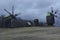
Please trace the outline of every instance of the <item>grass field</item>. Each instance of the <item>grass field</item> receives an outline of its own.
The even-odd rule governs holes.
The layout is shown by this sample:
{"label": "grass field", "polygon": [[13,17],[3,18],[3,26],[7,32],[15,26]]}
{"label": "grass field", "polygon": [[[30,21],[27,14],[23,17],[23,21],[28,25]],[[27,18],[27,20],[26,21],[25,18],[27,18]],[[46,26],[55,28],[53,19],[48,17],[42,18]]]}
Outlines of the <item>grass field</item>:
{"label": "grass field", "polygon": [[60,40],[60,27],[25,27],[23,28],[0,28],[0,40]]}

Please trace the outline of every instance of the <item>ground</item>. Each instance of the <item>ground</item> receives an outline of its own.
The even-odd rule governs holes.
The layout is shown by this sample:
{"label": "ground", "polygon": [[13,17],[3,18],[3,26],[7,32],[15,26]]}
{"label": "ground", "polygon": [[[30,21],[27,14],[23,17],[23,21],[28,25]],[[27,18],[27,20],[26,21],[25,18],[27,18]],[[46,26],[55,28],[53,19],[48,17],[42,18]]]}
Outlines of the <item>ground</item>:
{"label": "ground", "polygon": [[0,28],[0,40],[60,40],[60,28],[58,27],[26,27],[22,28]]}

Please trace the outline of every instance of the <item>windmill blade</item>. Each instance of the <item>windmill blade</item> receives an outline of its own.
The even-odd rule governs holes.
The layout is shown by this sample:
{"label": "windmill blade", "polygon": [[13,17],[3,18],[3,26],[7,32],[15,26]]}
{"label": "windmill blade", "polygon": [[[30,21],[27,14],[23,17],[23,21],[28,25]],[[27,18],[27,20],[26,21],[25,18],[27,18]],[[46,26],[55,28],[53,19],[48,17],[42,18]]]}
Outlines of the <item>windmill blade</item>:
{"label": "windmill blade", "polygon": [[3,10],[7,12],[7,13],[11,15],[11,13],[5,9]]}
{"label": "windmill blade", "polygon": [[14,6],[12,6],[12,13],[14,16]]}
{"label": "windmill blade", "polygon": [[17,13],[19,14],[15,14],[15,16],[21,15],[21,13]]}
{"label": "windmill blade", "polygon": [[54,14],[57,14],[58,10],[54,12],[56,13]]}
{"label": "windmill blade", "polygon": [[53,14],[54,10],[53,12],[53,7],[51,7],[51,11]]}
{"label": "windmill blade", "polygon": [[54,16],[58,19],[60,18],[56,15]]}
{"label": "windmill blade", "polygon": [[58,18],[57,14],[56,16],[55,14],[54,17]]}
{"label": "windmill blade", "polygon": [[57,15],[54,16],[57,17]]}

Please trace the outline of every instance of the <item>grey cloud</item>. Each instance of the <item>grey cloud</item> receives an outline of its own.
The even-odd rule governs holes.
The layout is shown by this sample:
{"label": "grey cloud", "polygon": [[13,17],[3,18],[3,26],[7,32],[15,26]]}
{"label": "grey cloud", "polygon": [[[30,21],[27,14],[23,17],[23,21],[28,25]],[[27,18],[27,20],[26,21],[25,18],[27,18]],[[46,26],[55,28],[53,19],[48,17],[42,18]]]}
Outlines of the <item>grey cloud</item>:
{"label": "grey cloud", "polygon": [[[1,13],[7,14],[6,11],[5,13],[3,9],[5,8],[11,12],[11,8],[13,4],[15,7],[15,13],[17,13],[21,12],[21,13],[20,17],[24,19],[32,19],[37,18],[41,21],[47,22],[46,21],[46,15],[49,10],[50,12],[50,8],[53,7],[55,8],[53,9],[59,9],[60,11],[59,7],[60,9],[60,1],[59,3],[60,0],[0,0],[0,9]],[[57,25],[58,21],[60,23],[59,21],[60,19],[59,20],[55,19],[57,20],[56,23]],[[59,14],[60,15],[58,12],[59,15],[58,15],[60,18]],[[28,16],[28,17],[27,18],[27,16]]]}

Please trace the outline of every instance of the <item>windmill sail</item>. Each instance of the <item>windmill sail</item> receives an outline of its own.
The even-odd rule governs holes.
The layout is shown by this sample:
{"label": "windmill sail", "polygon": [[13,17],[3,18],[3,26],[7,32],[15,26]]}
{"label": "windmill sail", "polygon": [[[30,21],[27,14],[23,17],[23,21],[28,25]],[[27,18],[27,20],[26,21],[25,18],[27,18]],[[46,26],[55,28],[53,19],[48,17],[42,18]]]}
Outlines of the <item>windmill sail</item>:
{"label": "windmill sail", "polygon": [[12,6],[12,14],[14,14],[14,6]]}
{"label": "windmill sail", "polygon": [[11,15],[11,13],[5,9],[4,9],[7,13]]}

